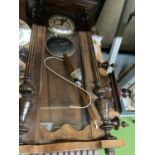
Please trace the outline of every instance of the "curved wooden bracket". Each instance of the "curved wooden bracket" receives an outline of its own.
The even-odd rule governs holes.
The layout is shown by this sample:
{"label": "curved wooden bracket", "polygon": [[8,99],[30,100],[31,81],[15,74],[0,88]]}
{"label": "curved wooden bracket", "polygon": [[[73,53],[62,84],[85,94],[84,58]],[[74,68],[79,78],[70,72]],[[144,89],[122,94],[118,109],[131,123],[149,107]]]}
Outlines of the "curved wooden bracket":
{"label": "curved wooden bracket", "polygon": [[89,125],[87,125],[84,129],[80,130],[75,130],[71,125],[67,124],[64,125],[59,129],[53,132],[49,132],[46,128],[41,128],[40,131],[40,135],[41,143],[48,143],[46,142],[50,143],[54,141],[61,140],[61,141],[64,140],[72,140],[70,141],[77,140],[92,140],[100,138],[104,136],[104,131],[100,129],[95,128],[95,126],[93,124]]}

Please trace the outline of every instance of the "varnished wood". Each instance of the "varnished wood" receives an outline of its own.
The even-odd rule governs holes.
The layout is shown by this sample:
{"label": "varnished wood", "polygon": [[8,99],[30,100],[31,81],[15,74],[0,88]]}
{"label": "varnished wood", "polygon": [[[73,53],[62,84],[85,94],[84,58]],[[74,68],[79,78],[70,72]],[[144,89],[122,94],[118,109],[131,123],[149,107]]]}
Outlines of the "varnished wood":
{"label": "varnished wood", "polygon": [[120,139],[118,140],[105,140],[101,141],[102,148],[108,148],[121,147],[126,145],[125,141]]}
{"label": "varnished wood", "polygon": [[[64,130],[64,126],[67,127],[66,122],[61,129],[53,132],[51,132],[40,129],[40,122],[52,121],[50,116],[54,116],[52,110],[47,110],[43,112],[40,108],[48,106],[49,99],[49,95],[57,96],[60,97],[60,92],[53,92],[49,94],[50,85],[48,80],[51,80],[52,84],[51,87],[56,90],[58,86],[58,81],[61,80],[56,77],[51,78],[48,74],[52,74],[43,66],[43,62],[46,55],[47,54],[45,50],[45,44],[46,28],[41,26],[36,26],[34,32],[38,32],[34,36],[35,42],[31,44],[35,48],[30,48],[34,52],[32,61],[34,61],[31,69],[35,70],[35,72],[28,72],[33,74],[31,76],[35,84],[37,89],[36,96],[37,99],[31,112],[28,118],[26,125],[30,128],[30,132],[23,138],[30,144],[37,143],[35,144],[44,143],[49,143],[53,141],[60,140],[61,138],[64,140],[82,140],[93,140],[99,138],[104,135],[104,132],[100,130],[96,130],[94,121],[96,121],[99,127],[102,123],[101,118],[94,104],[94,102],[88,109],[89,113],[91,117],[92,123],[86,127],[81,130],[77,131],[71,127],[68,127],[67,130]],[[78,50],[71,58],[72,63],[77,67],[77,61],[75,61],[78,57],[79,54],[80,54],[82,58],[83,72],[85,89],[90,92],[94,101],[96,99],[92,92],[94,88],[93,80],[93,72],[91,66],[91,61],[89,57],[89,45],[87,41],[87,32],[80,32],[79,36],[80,44],[80,48],[76,45],[76,50]],[[77,101],[73,94],[75,90],[73,91],[67,89],[69,88],[67,85],[66,93],[72,97],[72,99]],[[66,116],[61,109],[60,113],[55,109],[55,118],[58,119],[60,114],[66,117]],[[112,119],[119,114],[111,110],[109,114]],[[62,71],[62,67],[55,62],[52,62],[52,65],[60,69],[59,71]],[[73,135],[66,134],[67,131],[72,131]],[[76,118],[77,120],[81,120],[79,113]],[[37,79],[36,75],[38,75],[40,82],[35,79]],[[62,87],[64,83],[62,81],[60,86]],[[74,115],[70,115],[72,119]],[[38,67],[38,70],[34,69]],[[79,53],[79,48],[81,53]],[[83,134],[83,136],[79,135]]]}
{"label": "varnished wood", "polygon": [[[29,0],[25,0],[29,3],[26,3],[28,7],[27,12],[28,17],[34,19],[34,21],[39,20],[39,23],[47,26],[48,21],[49,17],[53,14],[63,14],[69,16],[75,21],[77,30],[90,30],[90,26],[91,28],[94,24],[95,25],[97,18],[104,2],[104,0],[76,0],[72,1],[66,0],[56,0],[58,1],[50,0],[44,0],[42,5],[40,2],[41,6],[40,8],[38,5],[35,5],[35,1]],[[20,0],[23,8],[23,4],[26,4],[22,1],[24,0]],[[25,13],[21,15],[25,17]],[[37,17],[35,20],[34,17]],[[39,15],[38,13],[39,11]]]}
{"label": "varnished wood", "polygon": [[[25,123],[25,126],[29,128],[29,132],[23,136],[24,142],[31,144],[33,144],[37,142],[36,139],[36,134],[38,131],[38,118],[39,118],[38,114],[38,110],[39,106],[38,107],[39,101],[39,97],[38,99],[39,94],[40,84],[40,76],[41,72],[40,68],[37,67],[40,66],[42,62],[41,61],[42,54],[44,50],[45,47],[44,47],[46,32],[46,27],[35,25],[33,25],[32,28],[32,33],[30,46],[29,51],[29,55],[28,62],[26,68],[25,76],[30,78],[32,80],[33,84],[35,87],[35,94],[33,100],[33,106],[29,114]],[[37,68],[39,69],[36,69]]]}
{"label": "varnished wood", "polygon": [[[85,8],[90,8],[94,6],[95,5],[97,5],[97,0],[86,0],[88,1],[84,0],[79,0],[81,1],[77,0],[73,0],[75,1],[73,2],[66,0],[58,0],[58,3],[55,3],[55,1],[47,0],[44,1],[45,5],[52,6],[53,5],[59,7],[63,4],[66,4],[68,8],[68,5],[76,6],[80,8],[82,7]],[[66,8],[64,7],[63,7],[64,9]]]}
{"label": "varnished wood", "polygon": [[[43,128],[40,129],[40,133],[41,141],[42,145],[44,143],[44,139],[46,143],[48,141],[50,143],[54,141],[59,141],[57,140],[61,141],[68,140],[72,141],[75,140],[73,141],[77,140],[75,141],[82,140],[80,141],[89,140],[100,138],[104,136],[104,131],[100,129],[96,129],[94,125],[88,125],[84,128],[83,129],[78,131],[79,130],[74,129],[71,125],[67,124],[64,125],[59,129],[53,132],[49,132],[47,129]],[[93,131],[93,135],[92,133]]]}
{"label": "varnished wood", "polygon": [[[88,110],[89,110],[92,121],[91,125],[87,125],[84,129],[78,131],[69,125],[64,124],[61,128],[56,131],[52,132],[47,131],[45,128],[40,129],[40,121],[42,121],[41,116],[44,116],[45,120],[46,121],[51,119],[51,111],[46,111],[44,114],[40,109],[41,106],[48,106],[48,102],[49,96],[48,90],[49,88],[48,79],[47,70],[43,65],[43,61],[46,54],[45,48],[45,44],[46,28],[41,26],[33,26],[34,32],[31,42],[30,47],[30,57],[29,63],[31,64],[27,71],[28,75],[30,75],[37,89],[36,94],[36,101],[34,106],[29,116],[28,120],[26,124],[30,128],[30,132],[24,136],[24,140],[25,140],[30,144],[37,144],[50,143],[59,140],[64,140],[62,141],[68,140],[72,141],[73,140],[92,140],[100,138],[104,135],[104,131],[99,129],[95,129],[95,124],[93,121],[97,121],[99,127],[102,123],[101,118],[94,104],[91,105]],[[82,66],[84,78],[84,82],[86,90],[89,91],[93,98],[94,99],[92,92],[94,88],[94,83],[93,72],[91,66],[91,60],[89,56],[89,44],[87,41],[87,37],[88,37],[86,32],[80,32],[79,37],[80,44],[80,48],[76,47],[77,51],[71,60],[73,64],[77,67],[77,62],[75,61],[78,57],[79,53],[82,58]],[[52,84],[52,88],[56,83],[55,88],[58,86],[56,81],[58,80],[55,76],[54,79],[49,79],[55,82]],[[62,67],[58,66],[56,62],[52,62],[55,67],[62,69]],[[113,112],[115,111],[111,111],[112,115],[111,116],[112,118],[117,114]],[[73,91],[69,91],[69,93],[73,98]],[[56,95],[56,92],[54,92],[50,95]],[[55,115],[56,118],[59,115]],[[35,71],[36,72],[32,72],[32,70]],[[67,87],[66,91],[69,88]],[[35,69],[38,68],[38,70]],[[60,83],[63,84],[63,82]]]}
{"label": "varnished wood", "polygon": [[92,102],[93,102],[87,109],[89,112],[90,116],[92,120],[97,121],[97,124],[100,126],[102,124],[102,120],[100,115],[97,110],[96,106],[94,104],[94,100],[96,99],[92,92],[93,92],[94,86],[93,69],[92,71],[91,64],[91,60],[89,56],[90,51],[89,50],[89,43],[87,41],[87,32],[81,32],[83,31],[79,32],[79,39],[81,50],[81,55],[83,67],[84,71],[85,83],[86,90],[92,95]]}
{"label": "varnished wood", "polygon": [[64,54],[63,56],[63,60],[65,68],[68,73],[69,77],[70,75],[75,69],[72,64],[68,56],[66,55],[68,54]]}
{"label": "varnished wood", "polygon": [[120,113],[114,110],[114,108],[110,108],[109,111],[109,117],[111,120],[115,118],[116,117],[120,118],[118,117],[120,117]]}
{"label": "varnished wood", "polygon": [[125,142],[122,140],[107,140],[103,141],[96,141],[88,142],[90,141],[84,142],[80,141],[78,142],[74,142],[60,143],[54,144],[38,145],[24,145],[19,147],[19,152],[22,153],[44,153],[61,152],[68,151],[83,150],[87,150],[91,149],[108,148],[120,147],[125,146]]}
{"label": "varnished wood", "polygon": [[29,50],[28,56],[28,60],[25,71],[25,75],[23,76],[27,77],[31,76],[32,67],[34,62],[33,58],[34,60],[35,48],[35,44],[37,33],[37,25],[34,24],[32,27],[31,36]]}

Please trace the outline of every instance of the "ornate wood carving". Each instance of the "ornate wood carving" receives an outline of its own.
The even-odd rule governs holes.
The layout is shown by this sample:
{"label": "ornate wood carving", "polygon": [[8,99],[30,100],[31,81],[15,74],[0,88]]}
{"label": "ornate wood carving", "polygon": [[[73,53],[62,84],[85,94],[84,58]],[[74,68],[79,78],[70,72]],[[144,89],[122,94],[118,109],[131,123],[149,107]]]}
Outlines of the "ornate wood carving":
{"label": "ornate wood carving", "polygon": [[26,0],[26,8],[27,16],[32,19],[33,19],[33,21],[44,25],[47,24],[47,21],[50,15],[54,13],[63,14],[70,16],[72,18],[73,18],[77,25],[77,29],[82,30],[89,30],[89,26],[90,27],[94,25],[104,2],[104,0],[76,0],[72,1],[66,0],[57,0],[57,2],[56,2],[53,0]]}
{"label": "ornate wood carving", "polygon": [[74,129],[71,125],[67,124],[64,124],[61,128],[53,132],[49,132],[47,129],[43,128],[40,129],[40,136],[42,140],[41,141],[42,145],[43,144],[45,139],[45,142],[53,143],[51,142],[55,141],[68,141],[66,140],[75,141],[80,141],[80,140],[82,141],[95,139],[100,138],[104,136],[104,131],[100,129],[96,129],[94,125],[90,124],[92,125],[87,125],[86,127],[79,131]]}

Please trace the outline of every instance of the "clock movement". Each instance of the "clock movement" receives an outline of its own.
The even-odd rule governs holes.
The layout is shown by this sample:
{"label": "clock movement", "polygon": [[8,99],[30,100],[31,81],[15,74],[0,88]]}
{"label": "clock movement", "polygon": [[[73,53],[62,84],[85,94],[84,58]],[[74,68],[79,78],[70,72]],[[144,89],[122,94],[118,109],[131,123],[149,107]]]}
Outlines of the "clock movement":
{"label": "clock movement", "polygon": [[112,128],[117,129],[122,125],[119,119],[119,112],[114,109],[113,101],[111,93],[111,88],[108,76],[102,77],[100,75],[91,37],[91,29],[94,25],[104,1],[100,0],[44,0],[26,0],[25,5],[26,14],[29,20],[31,27],[31,37],[29,45],[28,59],[24,75],[23,82],[20,87],[20,92],[21,96],[19,104],[20,104],[20,125],[19,129],[20,133],[20,153],[27,153],[31,154],[36,153],[43,153],[78,150],[92,150],[100,148],[104,148],[107,155],[114,155],[114,147],[119,147],[125,144],[123,140],[117,140],[110,132]]}

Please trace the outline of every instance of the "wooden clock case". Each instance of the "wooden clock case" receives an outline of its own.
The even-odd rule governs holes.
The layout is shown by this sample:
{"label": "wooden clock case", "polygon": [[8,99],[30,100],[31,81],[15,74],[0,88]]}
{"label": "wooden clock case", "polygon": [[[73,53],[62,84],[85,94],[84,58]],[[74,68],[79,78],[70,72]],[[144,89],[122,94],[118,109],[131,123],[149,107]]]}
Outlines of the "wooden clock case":
{"label": "wooden clock case", "polygon": [[[50,0],[28,0],[25,2],[26,10],[26,14],[23,15],[31,26],[32,30],[31,38],[29,48],[29,53],[28,60],[25,72],[25,79],[19,90],[23,93],[23,98],[20,99],[20,116],[23,117],[22,108],[25,108],[25,103],[29,103],[31,105],[26,117],[25,122],[20,123],[25,127],[28,128],[28,132],[24,133],[24,129],[20,132],[22,138],[20,148],[20,153],[40,153],[47,152],[64,151],[89,149],[106,148],[107,154],[114,151],[109,148],[118,147],[124,145],[124,141],[115,139],[110,133],[110,130],[117,125],[119,127],[119,119],[117,122],[111,121],[119,117],[119,113],[113,109],[112,101],[111,88],[108,76],[103,77],[101,78],[99,73],[90,31],[91,27],[93,27],[100,9],[102,7],[103,1],[91,0],[69,0],[56,0],[58,1]],[[70,17],[75,22],[76,28],[74,34],[65,37],[70,40],[71,40],[75,48],[75,51],[73,55],[68,57],[75,68],[80,68],[82,75],[82,87],[90,93],[92,99],[92,103],[87,109],[51,109],[52,106],[70,105],[81,106],[87,105],[82,100],[77,89],[51,73],[47,69],[44,65],[45,58],[51,56],[46,49],[46,41],[51,34],[48,30],[48,19],[53,14],[62,14]],[[66,71],[62,62],[54,60],[48,62],[48,65],[62,75],[71,80]],[[106,110],[108,110],[108,115],[104,115]],[[20,4],[24,3],[22,0]]]}

